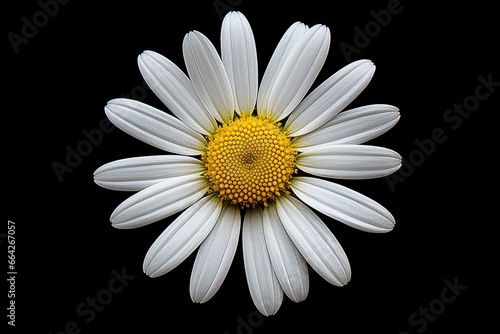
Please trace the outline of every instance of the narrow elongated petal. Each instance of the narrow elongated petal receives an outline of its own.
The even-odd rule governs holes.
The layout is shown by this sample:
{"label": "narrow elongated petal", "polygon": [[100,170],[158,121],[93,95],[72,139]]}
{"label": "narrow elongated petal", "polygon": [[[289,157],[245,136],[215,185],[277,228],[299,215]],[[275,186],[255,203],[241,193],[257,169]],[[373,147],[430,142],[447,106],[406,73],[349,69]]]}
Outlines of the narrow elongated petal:
{"label": "narrow elongated petal", "polygon": [[106,164],[97,169],[94,174],[94,181],[100,186],[111,190],[128,191],[138,191],[165,180],[172,177],[198,174],[200,175],[204,170],[204,165],[200,160],[190,157],[175,155],[159,155],[157,156],[151,156],[128,158],[115,161]]}
{"label": "narrow elongated petal", "polygon": [[286,231],[295,245],[306,260],[316,272],[331,284],[338,286],[343,286],[349,282],[351,275],[350,265],[346,255],[339,243],[332,233],[315,213],[305,205],[298,200],[290,196],[281,196],[277,202],[277,210],[281,221]]}
{"label": "narrow elongated petal", "polygon": [[167,273],[181,263],[200,245],[210,232],[216,223],[220,213],[221,208],[218,198],[214,195],[210,195],[200,200],[185,211],[173,222],[169,225],[153,244],[147,252],[143,265],[143,269],[146,274],[151,277],[157,277]]}
{"label": "narrow elongated petal", "polygon": [[239,207],[232,205],[224,206],[217,222],[212,230],[200,247],[196,257],[191,275],[190,286],[190,294],[193,301],[203,303],[207,301],[218,291],[224,280],[228,272],[234,257],[238,243],[241,225],[241,219]]}
{"label": "narrow elongated petal", "polygon": [[341,111],[360,94],[370,81],[375,71],[375,66],[370,60],[358,60],[346,66],[334,74],[305,98],[290,115],[285,127],[285,130],[292,136],[299,136],[311,132],[331,119]]}
{"label": "narrow elongated petal", "polygon": [[187,125],[196,131],[206,135],[213,133],[217,125],[215,119],[208,111],[200,100],[189,78],[171,61],[158,53],[151,51],[144,51],[138,58],[138,62],[139,68],[146,82],[151,89],[174,115]]}
{"label": "narrow elongated petal", "polygon": [[255,107],[257,97],[258,81],[257,50],[252,30],[249,23],[243,14],[236,12],[230,12],[224,18],[221,33],[221,53],[222,61],[227,72],[231,85],[234,96],[235,104],[235,109],[238,113],[245,112],[252,112]]}
{"label": "narrow elongated petal", "polygon": [[194,31],[187,34],[184,39],[183,46],[183,50],[184,58],[188,73],[199,96],[204,105],[211,113],[216,118],[220,121],[225,122],[233,118],[234,112],[234,105],[233,94],[227,73],[219,56],[215,48],[208,38],[199,32]]}
{"label": "narrow elongated petal", "polygon": [[135,100],[125,99],[115,99],[110,101],[105,108],[106,114],[113,124],[130,135],[146,143],[163,150],[177,154],[188,155],[200,155],[206,145],[206,141],[203,136],[184,124],[178,119],[162,111]]}
{"label": "narrow elongated petal", "polygon": [[322,177],[344,179],[368,179],[382,177],[389,175],[396,171],[400,168],[402,158],[397,152],[383,147],[364,145],[344,145],[326,144],[324,145],[311,147],[304,150],[297,158],[296,164],[298,168],[310,174]]}
{"label": "narrow elongated petal", "polygon": [[263,211],[263,224],[266,243],[271,261],[275,272],[283,290],[288,297],[295,302],[303,301],[307,296],[309,288],[309,279],[307,263],[287,234],[279,218],[275,204],[271,203]]}
{"label": "narrow elongated petal", "polygon": [[266,109],[259,109],[259,112],[270,115],[273,120],[277,121],[286,117],[296,107],[306,94],[316,78],[324,63],[329,49],[330,41],[330,33],[327,27],[320,25],[316,25],[303,34],[288,53],[280,69],[276,72],[272,82],[266,84],[271,85],[266,97],[267,101],[262,101],[260,106]]}
{"label": "narrow elongated petal", "polygon": [[391,231],[393,229],[395,222],[394,218],[388,210],[373,200],[353,190],[335,183],[316,178],[306,177],[295,177],[292,184],[292,189],[296,196],[305,203],[322,213],[347,225],[367,232],[378,233],[383,233]]}
{"label": "narrow elongated petal", "polygon": [[242,230],[242,235],[244,262],[245,270],[251,296],[257,309],[266,316],[275,314],[281,305],[283,298],[283,291],[274,271],[267,249],[263,226],[262,209],[256,208],[246,212]]}
{"label": "narrow elongated petal", "polygon": [[311,146],[317,146],[329,143],[334,144],[361,144],[372,139],[377,137],[390,129],[398,122],[400,115],[398,108],[388,105],[369,105],[344,111],[340,113],[329,121],[315,130],[304,135],[294,138],[292,142],[300,152]]}
{"label": "narrow elongated petal", "polygon": [[134,228],[144,226],[165,218],[174,214],[182,210],[196,202],[206,193],[208,186],[206,179],[203,175],[194,175],[173,177],[161,182],[155,184],[133,195],[119,205],[114,211],[111,216],[111,221],[114,227],[124,229]]}
{"label": "narrow elongated petal", "polygon": [[291,51],[308,30],[308,28],[304,23],[296,22],[286,31],[276,48],[270,60],[262,79],[258,92],[257,107],[258,113],[266,117],[271,117],[270,96],[276,80],[284,65]]}

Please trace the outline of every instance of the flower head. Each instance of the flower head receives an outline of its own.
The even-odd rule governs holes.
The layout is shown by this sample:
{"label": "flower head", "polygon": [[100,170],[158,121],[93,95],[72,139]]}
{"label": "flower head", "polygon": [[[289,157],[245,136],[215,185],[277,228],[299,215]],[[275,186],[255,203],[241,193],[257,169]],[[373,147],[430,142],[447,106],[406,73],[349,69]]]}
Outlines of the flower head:
{"label": "flower head", "polygon": [[190,294],[194,302],[206,302],[217,292],[228,272],[241,235],[245,270],[252,299],[261,313],[268,315],[277,313],[285,293],[294,302],[305,300],[309,289],[308,264],[326,280],[337,287],[347,284],[351,276],[350,264],[342,248],[330,230],[310,207],[340,222],[364,231],[380,233],[391,231],[395,223],[393,216],[381,205],[357,192],[325,179],[366,179],[386,176],[401,167],[401,157],[391,149],[361,144],[389,130],[399,119],[398,109],[388,105],[371,105],[343,111],[346,106],[366,87],[376,68],[370,60],[356,61],[344,67],[308,94],[327,56],[330,40],[329,28],[321,25],[310,27],[297,22],[288,29],[279,43],[259,84],[257,54],[253,34],[245,15],[231,11],[224,19],[221,34],[221,55],[204,35],[195,31],[188,33],[183,41],[183,52],[188,75],[166,58],[152,51],[145,51],[138,58],[139,68],[146,82],[174,116],[140,102],[126,99],[110,100],[105,108],[106,114],[115,125],[132,136],[171,154],[123,159],[106,164],[96,170],[94,177],[96,184],[109,189],[138,192],[119,205],[111,215],[111,223],[118,228],[140,227],[182,212],[162,233],[147,252],[143,266],[146,275],[155,277],[165,274],[177,266],[198,248],[190,283]]}
{"label": "flower head", "polygon": [[287,137],[278,124],[260,116],[251,116],[244,113],[240,117],[218,128],[215,135],[210,137],[206,152],[202,153],[202,159],[205,163],[207,176],[209,183],[209,192],[216,192],[223,201],[232,204],[238,204],[243,208],[249,208],[261,204],[267,206],[268,201],[275,200],[282,194],[289,193],[291,176],[296,172],[295,163],[296,151]]}

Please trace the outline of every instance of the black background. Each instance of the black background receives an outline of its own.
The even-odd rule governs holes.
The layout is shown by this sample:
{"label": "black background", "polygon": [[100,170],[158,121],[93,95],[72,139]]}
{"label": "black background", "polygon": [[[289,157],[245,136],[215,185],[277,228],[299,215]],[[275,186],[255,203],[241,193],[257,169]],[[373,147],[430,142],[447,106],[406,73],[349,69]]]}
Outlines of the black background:
{"label": "black background", "polygon": [[[492,1],[453,2],[438,5],[432,1],[403,0],[387,25],[371,31],[372,37],[347,59],[340,46],[342,42],[356,47],[356,26],[362,31],[374,18],[372,13],[385,9],[391,1],[303,1],[299,2],[246,0],[90,2],[74,0],[52,9],[52,17],[38,16],[40,28],[15,50],[7,36],[22,35],[23,17],[31,22],[42,6],[36,1],[7,2],[3,11],[4,33],[3,109],[7,156],[3,158],[7,219],[16,223],[16,330],[35,329],[37,333],[77,332],[82,333],[131,332],[272,333],[302,330],[338,333],[382,332],[387,333],[450,333],[471,325],[478,333],[497,326],[491,304],[496,305],[497,224],[497,148],[493,151],[500,87],[459,122],[442,118],[453,105],[473,101],[480,76],[499,82],[498,59],[498,25]],[[135,59],[142,50],[157,50],[184,69],[181,47],[183,36],[190,30],[202,31],[219,48],[220,16],[229,6],[244,13],[253,27],[258,51],[260,76],[284,31],[295,21],[329,26],[332,36],[329,56],[314,86],[351,61],[368,57],[378,66],[373,80],[351,107],[382,102],[400,107],[401,119],[392,130],[369,143],[397,150],[406,161],[392,190],[386,179],[339,182],[371,197],[389,209],[398,223],[390,234],[367,234],[322,216],[347,252],[354,273],[351,282],[343,288],[331,286],[312,271],[309,297],[299,305],[285,299],[277,315],[263,318],[252,304],[244,274],[241,244],[224,284],[212,300],[202,305],[192,303],[189,296],[189,281],[194,255],[168,274],[154,280],[141,273],[144,254],[173,217],[136,230],[116,230],[109,224],[109,214],[130,194],[102,189],[93,183],[92,172],[106,162],[122,158],[161,153],[117,129],[105,134],[76,165],[59,179],[53,168],[54,161],[64,165],[68,149],[76,149],[86,139],[83,131],[97,130],[105,117],[103,107],[112,98],[128,95],[162,109],[162,105],[152,92],[145,89]],[[91,317],[87,299],[106,295],[114,271],[130,275],[127,285]],[[439,302],[447,280],[467,287],[450,303]],[[430,306],[439,314],[427,320],[421,315],[410,321],[412,314]],[[5,277],[7,272],[7,226],[1,229]],[[8,286],[4,283],[2,310],[6,314]],[[440,143],[430,144],[435,130],[441,131]],[[427,153],[417,145],[418,141],[427,143]]]}

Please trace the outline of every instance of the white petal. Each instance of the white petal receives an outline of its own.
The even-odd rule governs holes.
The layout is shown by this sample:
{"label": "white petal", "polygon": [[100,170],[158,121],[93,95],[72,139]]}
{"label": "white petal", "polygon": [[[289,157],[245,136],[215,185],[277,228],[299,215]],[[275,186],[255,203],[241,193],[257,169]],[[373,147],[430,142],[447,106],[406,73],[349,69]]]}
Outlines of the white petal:
{"label": "white petal", "polygon": [[221,34],[221,53],[222,61],[227,72],[233,92],[235,101],[235,108],[237,112],[247,112],[251,113],[255,107],[257,97],[258,81],[258,76],[257,55],[255,42],[252,30],[249,23],[243,14],[236,12],[230,12],[224,17]]}
{"label": "white petal", "polygon": [[283,298],[283,291],[273,269],[271,261],[269,257],[264,234],[262,216],[262,210],[258,208],[247,210],[243,224],[242,233],[242,237],[244,261],[245,270],[251,296],[257,309],[266,316],[275,314],[281,305]]}
{"label": "white petal", "polygon": [[314,130],[337,115],[342,110],[360,94],[370,81],[375,71],[375,66],[370,60],[359,60],[344,67],[333,75],[318,87],[304,99],[290,115],[285,127],[290,136],[297,136],[305,134]]}
{"label": "white petal", "polygon": [[157,53],[152,51],[144,51],[138,58],[138,62],[139,68],[147,84],[152,90],[174,115],[187,125],[196,131],[206,135],[213,133],[217,126],[215,119],[204,106],[200,100],[189,78],[173,63],[168,59]]}
{"label": "white petal", "polygon": [[165,218],[182,210],[199,200],[206,192],[208,188],[207,181],[203,175],[194,175],[173,177],[161,182],[155,184],[135,194],[124,201],[115,209],[110,218],[114,227],[124,229],[134,228],[144,226]]}
{"label": "white petal", "polygon": [[295,302],[303,301],[307,296],[309,288],[309,279],[307,263],[291,240],[284,228],[277,213],[276,204],[270,203],[267,208],[264,208],[263,215],[263,224],[267,247],[274,270],[283,290],[288,297]]}
{"label": "white petal", "polygon": [[182,262],[198,247],[211,231],[215,224],[219,216],[221,208],[218,198],[214,195],[210,195],[200,200],[185,211],[173,222],[169,225],[153,244],[147,252],[143,265],[143,269],[146,274],[151,277],[157,277],[167,273]]}
{"label": "white petal", "polygon": [[308,30],[307,26],[300,22],[296,22],[286,31],[276,48],[270,60],[262,79],[258,92],[257,107],[258,113],[266,117],[272,117],[271,109],[268,105],[272,89],[279,74],[282,70],[284,64],[288,57],[290,52],[301,38]]}
{"label": "white petal", "polygon": [[115,161],[106,164],[97,169],[94,174],[94,181],[100,186],[111,190],[130,191],[138,191],[171,177],[188,175],[201,174],[204,170],[204,165],[200,160],[190,157],[175,155],[160,155],[156,156],[151,156],[128,158]]}
{"label": "white petal", "polygon": [[206,141],[202,135],[196,132],[176,118],[162,111],[135,100],[123,99],[110,100],[105,108],[106,114],[113,124],[130,135],[146,143],[163,150],[177,154],[188,155],[199,155],[204,149],[206,145]]}
{"label": "white petal", "polygon": [[207,37],[196,31],[194,31],[187,34],[184,39],[183,46],[183,50],[184,58],[188,73],[201,100],[205,106],[215,118],[222,122],[226,122],[233,119],[234,111],[234,105],[233,94],[228,76],[221,60],[213,44],[209,41]]}
{"label": "white petal", "polygon": [[344,111],[340,113],[332,119],[317,129],[305,135],[294,138],[292,142],[300,152],[310,146],[315,146],[329,143],[332,144],[361,144],[372,139],[377,137],[392,128],[398,121],[400,117],[398,108],[388,105],[369,105]]}
{"label": "white petal", "polygon": [[376,146],[364,145],[353,145],[349,144],[345,145],[327,144],[319,146],[315,146],[305,149],[303,153],[299,154],[297,158],[296,164],[298,168],[310,174],[322,177],[344,179],[368,179],[382,177],[389,175],[396,171],[400,168],[402,157],[396,152],[386,148]]}
{"label": "white petal", "polygon": [[271,85],[270,91],[267,97],[268,101],[264,101],[266,110],[258,109],[265,114],[270,114],[273,120],[277,121],[287,116],[296,107],[306,94],[316,78],[322,67],[326,58],[329,49],[330,41],[330,33],[328,27],[317,25],[307,31],[294,46],[287,55],[286,59],[276,75]]}
{"label": "white petal", "polygon": [[331,284],[338,286],[343,286],[349,282],[351,275],[351,270],[349,262],[345,253],[333,234],[315,213],[305,205],[293,197],[289,196],[281,196],[277,202],[277,207],[279,216],[284,227],[289,236],[306,260],[316,272]]}
{"label": "white petal", "polygon": [[228,272],[234,257],[238,243],[241,224],[240,209],[233,204],[224,206],[217,222],[212,230],[200,247],[194,263],[190,281],[190,294],[193,301],[203,303],[207,301],[218,291],[224,280]]}
{"label": "white petal", "polygon": [[379,204],[371,199],[355,191],[343,186],[331,182],[316,178],[306,177],[297,177],[293,179],[292,189],[298,198],[320,212],[347,225],[367,232],[378,233],[382,233],[390,231],[393,229],[395,222],[394,218],[389,211]]}

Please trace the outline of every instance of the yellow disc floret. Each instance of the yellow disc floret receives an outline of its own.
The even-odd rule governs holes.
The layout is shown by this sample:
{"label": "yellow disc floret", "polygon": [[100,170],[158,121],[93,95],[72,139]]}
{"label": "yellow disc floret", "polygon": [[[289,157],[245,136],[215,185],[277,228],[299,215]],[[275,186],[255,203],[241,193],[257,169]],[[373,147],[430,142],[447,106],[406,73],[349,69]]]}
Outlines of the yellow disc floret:
{"label": "yellow disc floret", "polygon": [[242,114],[242,116],[218,128],[215,134],[209,137],[206,152],[201,156],[206,166],[206,175],[209,181],[209,192],[217,192],[222,201],[240,205],[242,207],[255,207],[258,203],[266,206],[268,201],[274,200],[283,193],[288,193],[291,175],[296,172],[295,162],[296,152],[289,139],[283,131],[280,124],[274,123],[270,120],[259,116],[251,116]]}

